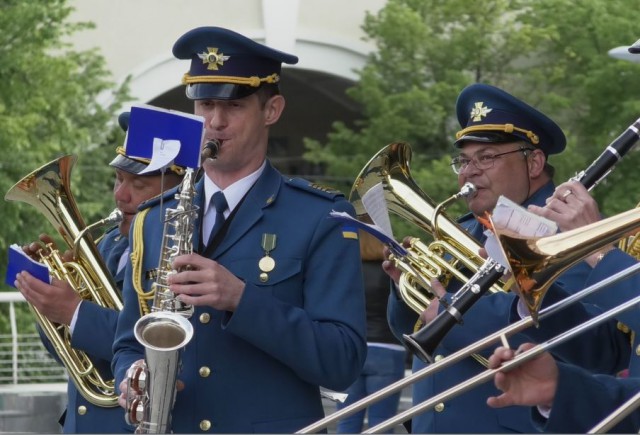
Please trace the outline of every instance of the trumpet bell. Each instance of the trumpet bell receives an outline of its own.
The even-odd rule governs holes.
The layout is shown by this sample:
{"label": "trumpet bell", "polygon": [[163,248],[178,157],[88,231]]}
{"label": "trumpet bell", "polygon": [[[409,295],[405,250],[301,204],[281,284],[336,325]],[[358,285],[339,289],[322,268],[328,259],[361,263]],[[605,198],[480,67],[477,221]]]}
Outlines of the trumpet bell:
{"label": "trumpet bell", "polygon": [[527,239],[513,233],[496,231],[501,246],[515,278],[515,284],[533,319],[537,323],[538,313],[544,296],[555,279],[567,269],[592,253],[608,245],[612,245],[631,231],[640,227],[640,209],[636,208],[591,224],[576,229],[551,236]]}

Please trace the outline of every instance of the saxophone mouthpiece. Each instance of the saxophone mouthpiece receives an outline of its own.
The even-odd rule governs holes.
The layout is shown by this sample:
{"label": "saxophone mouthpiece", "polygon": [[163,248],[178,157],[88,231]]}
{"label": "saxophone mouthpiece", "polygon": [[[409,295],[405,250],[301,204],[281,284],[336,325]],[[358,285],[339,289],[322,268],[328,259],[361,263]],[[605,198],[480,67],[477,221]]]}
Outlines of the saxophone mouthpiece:
{"label": "saxophone mouthpiece", "polygon": [[205,145],[201,153],[201,156],[203,160],[209,159],[215,159],[217,158],[217,154],[219,150],[220,145],[219,141],[215,140],[211,140],[213,141],[208,141]]}

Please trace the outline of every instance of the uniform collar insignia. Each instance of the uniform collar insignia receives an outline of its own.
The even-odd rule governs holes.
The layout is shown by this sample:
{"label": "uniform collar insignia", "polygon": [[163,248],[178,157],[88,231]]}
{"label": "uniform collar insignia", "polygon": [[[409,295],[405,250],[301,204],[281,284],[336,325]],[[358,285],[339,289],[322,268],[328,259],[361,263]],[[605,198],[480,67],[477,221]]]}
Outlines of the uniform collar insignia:
{"label": "uniform collar insignia", "polygon": [[477,122],[481,121],[483,117],[485,117],[493,110],[484,105],[483,107],[484,102],[475,102],[475,104],[471,111],[470,115],[472,119],[472,121]]}
{"label": "uniform collar insignia", "polygon": [[208,64],[207,69],[210,70],[218,70],[218,67],[223,65],[225,61],[229,59],[231,56],[226,56],[222,53],[218,53],[218,48],[212,47],[208,47],[206,52],[199,53],[198,57],[203,60],[203,64]]}

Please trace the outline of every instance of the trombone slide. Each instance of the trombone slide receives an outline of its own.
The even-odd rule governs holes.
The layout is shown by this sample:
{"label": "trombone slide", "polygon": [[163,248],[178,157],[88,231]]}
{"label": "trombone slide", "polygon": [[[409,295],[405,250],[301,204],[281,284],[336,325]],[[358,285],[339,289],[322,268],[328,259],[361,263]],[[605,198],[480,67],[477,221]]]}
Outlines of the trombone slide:
{"label": "trombone slide", "polygon": [[496,369],[488,369],[477,375],[415,406],[376,426],[362,433],[381,433],[407,420],[416,415],[429,410],[439,403],[455,397],[467,391],[492,379],[497,372],[510,370],[530,360],[544,352],[565,342],[584,331],[616,317],[625,310],[632,308],[640,302],[640,295],[595,317],[584,323],[559,334],[551,339],[517,355],[514,359],[506,362],[500,367]]}
{"label": "trombone slide", "polygon": [[[501,342],[505,336],[516,334],[534,325],[532,317],[528,316],[448,356],[360,400],[296,432],[301,434],[318,432],[339,420],[366,408],[374,403],[400,391],[405,388],[410,386],[490,346]],[[640,263],[636,264],[561,300],[541,310],[539,314],[540,320],[560,312],[568,306],[578,302],[596,292],[640,272]],[[407,420],[422,411],[418,411],[404,419]],[[392,427],[404,420],[400,420],[386,427]]]}

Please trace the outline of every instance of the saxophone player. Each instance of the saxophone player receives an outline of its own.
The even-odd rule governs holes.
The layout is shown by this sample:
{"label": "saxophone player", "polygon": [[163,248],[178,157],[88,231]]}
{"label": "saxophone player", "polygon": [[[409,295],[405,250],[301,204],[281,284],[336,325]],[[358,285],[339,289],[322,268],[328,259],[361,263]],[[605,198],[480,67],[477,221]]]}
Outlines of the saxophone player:
{"label": "saxophone player", "polygon": [[[269,48],[231,30],[218,27],[202,27],[191,30],[179,38],[172,49],[175,57],[192,61],[189,71],[183,76],[187,97],[194,101],[195,114],[205,117],[205,142],[216,141],[220,144],[216,158],[203,161],[203,176],[196,184],[195,201],[203,215],[195,224],[194,253],[175,257],[173,265],[178,272],[169,277],[170,290],[183,302],[196,308],[190,319],[194,330],[193,338],[183,349],[179,383],[183,386],[176,396],[171,425],[174,433],[291,433],[324,416],[319,386],[341,391],[355,380],[363,365],[366,352],[366,327],[363,283],[357,235],[328,217],[332,210],[355,213],[342,193],[280,174],[266,157],[270,128],[279,120],[286,103],[278,88],[282,63],[295,64],[298,57]],[[128,267],[124,287],[124,308],[119,317],[114,350],[114,374],[122,392],[121,403],[124,407],[128,384],[123,380],[130,365],[143,358],[144,350],[134,336],[133,327],[140,315],[139,298]],[[144,217],[142,277],[158,266],[162,209],[153,205]],[[152,284],[147,278],[143,290],[148,291]],[[166,206],[174,204],[167,195]]]}
{"label": "saxophone player", "polygon": [[[68,282],[54,279],[50,285],[38,280],[25,272],[16,277],[16,286],[30,303],[52,322],[69,325],[72,332],[71,346],[87,354],[106,379],[112,379],[111,366],[112,348],[118,312],[80,298]],[[109,165],[115,169],[113,197],[124,218],[118,226],[108,231],[98,244],[98,249],[118,287],[122,287],[124,268],[128,254],[128,234],[131,223],[139,205],[145,201],[160,194],[163,188],[170,188],[180,183],[184,169],[176,166],[162,177],[158,171],[143,175],[137,173],[147,166],[148,161],[132,157],[127,151],[132,148],[125,142],[125,146],[117,148],[115,157]],[[64,433],[117,433],[127,430],[121,407],[105,407],[94,405],[83,397],[74,383],[70,380],[67,387],[67,407],[60,420]],[[35,258],[42,245],[35,242],[23,247],[24,251]],[[129,112],[124,112],[117,118],[121,128],[126,132],[129,125]],[[44,344],[52,355],[56,355],[45,336],[41,333]],[[41,235],[41,241],[45,243],[53,240],[47,235]]]}

